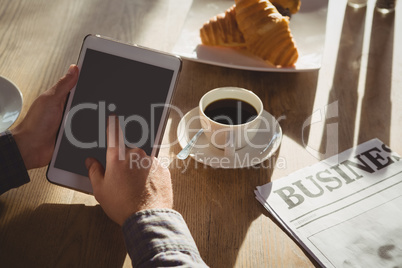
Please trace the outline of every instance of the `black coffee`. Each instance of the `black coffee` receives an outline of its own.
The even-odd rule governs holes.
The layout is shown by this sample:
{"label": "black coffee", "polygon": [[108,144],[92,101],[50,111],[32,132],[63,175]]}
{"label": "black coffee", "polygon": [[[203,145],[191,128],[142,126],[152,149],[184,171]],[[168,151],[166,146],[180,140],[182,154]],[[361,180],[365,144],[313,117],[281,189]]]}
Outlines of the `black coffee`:
{"label": "black coffee", "polygon": [[204,112],[206,116],[215,121],[222,124],[232,125],[243,124],[253,120],[258,114],[255,108],[250,104],[244,101],[237,99],[221,99],[215,101],[211,103],[205,108]]}

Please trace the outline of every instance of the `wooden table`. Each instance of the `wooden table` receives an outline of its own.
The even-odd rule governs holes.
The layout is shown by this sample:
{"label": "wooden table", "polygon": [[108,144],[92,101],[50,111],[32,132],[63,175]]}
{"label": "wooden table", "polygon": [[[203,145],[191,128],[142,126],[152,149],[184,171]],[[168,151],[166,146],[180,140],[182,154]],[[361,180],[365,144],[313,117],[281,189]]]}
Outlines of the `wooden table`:
{"label": "wooden table", "polygon": [[[237,70],[184,61],[183,69],[173,103],[185,113],[196,106],[201,96],[210,89],[223,86],[237,86],[251,89],[260,96],[266,109],[280,120],[284,135],[280,150],[267,165],[235,170],[212,169],[189,159],[185,162],[173,161],[170,168],[174,187],[174,206],[185,218],[206,263],[213,267],[309,267],[314,265],[305,253],[267,214],[254,197],[254,187],[279,178],[322,159],[377,136],[401,155],[402,151],[401,126],[402,112],[402,53],[402,5],[398,4],[396,12],[383,16],[373,11],[374,1],[370,0],[367,8],[356,10],[346,6],[346,0],[331,0],[329,6],[327,38],[321,71],[294,73],[274,73]],[[0,6],[0,75],[12,80],[21,90],[24,96],[22,118],[35,98],[59,79],[66,71],[69,65],[76,62],[83,37],[88,33],[96,33],[170,52],[178,37],[192,1],[183,0],[160,1],[156,0],[135,0],[117,1],[95,0],[44,1],[2,0]],[[46,168],[28,171],[32,182],[0,196],[0,267],[130,267],[119,227],[108,219],[92,196],[50,184],[45,177]],[[170,142],[177,140],[176,130],[180,117],[172,112],[163,141]],[[160,156],[173,158],[182,148],[177,144],[161,151]]]}

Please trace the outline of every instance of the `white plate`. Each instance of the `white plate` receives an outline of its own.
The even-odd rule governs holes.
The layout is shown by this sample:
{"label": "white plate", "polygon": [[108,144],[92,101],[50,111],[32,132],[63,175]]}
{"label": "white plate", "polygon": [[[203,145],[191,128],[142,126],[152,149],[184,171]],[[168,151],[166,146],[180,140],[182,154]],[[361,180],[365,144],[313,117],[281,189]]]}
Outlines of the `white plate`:
{"label": "white plate", "polygon": [[173,49],[173,53],[177,54],[184,58],[195,61],[220,66],[248,70],[276,72],[295,72],[316,70],[320,68],[325,39],[325,35],[327,15],[328,0],[302,0],[300,9],[298,13],[292,15],[290,22],[290,27],[299,52],[299,58],[295,67],[279,68],[271,66],[265,63],[260,59],[250,55],[243,50],[227,48],[206,46],[201,45],[201,40],[199,36],[199,31],[203,24],[216,15],[223,12],[234,4],[234,1],[225,0],[221,1],[213,0],[194,0],[185,22],[180,36]]}
{"label": "white plate", "polygon": [[[257,165],[268,159],[276,152],[280,145],[282,138],[282,130],[277,120],[265,110],[262,115],[262,122],[259,130],[254,138],[252,139],[251,144],[236,151],[234,157],[230,158],[224,156],[223,150],[218,149],[209,143],[204,133],[200,136],[191,152],[190,156],[197,161],[215,168],[243,168]],[[182,148],[186,146],[189,141],[201,127],[199,120],[198,106],[190,111],[180,120],[177,131],[179,144]]]}
{"label": "white plate", "polygon": [[22,95],[20,91],[15,84],[5,78],[0,76],[0,132],[7,130],[17,119],[20,114],[22,107]]}

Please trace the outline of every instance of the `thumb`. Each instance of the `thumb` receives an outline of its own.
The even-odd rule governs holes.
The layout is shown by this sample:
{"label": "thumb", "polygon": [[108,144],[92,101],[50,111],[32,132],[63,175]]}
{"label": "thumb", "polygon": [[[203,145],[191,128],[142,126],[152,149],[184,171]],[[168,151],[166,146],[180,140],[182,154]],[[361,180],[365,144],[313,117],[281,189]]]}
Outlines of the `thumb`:
{"label": "thumb", "polygon": [[88,171],[88,176],[92,185],[92,186],[94,193],[100,188],[103,181],[105,172],[103,167],[101,163],[95,159],[90,157],[85,160],[85,164]]}
{"label": "thumb", "polygon": [[50,89],[53,93],[54,94],[60,98],[65,98],[73,87],[75,86],[78,80],[78,72],[79,74],[78,68],[76,65],[72,64],[69,68],[67,74],[63,77]]}

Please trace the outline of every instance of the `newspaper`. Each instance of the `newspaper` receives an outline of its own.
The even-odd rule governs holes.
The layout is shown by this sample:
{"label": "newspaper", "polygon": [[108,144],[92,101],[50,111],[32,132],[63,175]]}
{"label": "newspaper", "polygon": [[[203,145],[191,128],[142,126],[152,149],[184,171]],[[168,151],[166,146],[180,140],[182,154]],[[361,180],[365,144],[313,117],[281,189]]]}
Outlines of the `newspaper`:
{"label": "newspaper", "polygon": [[255,193],[257,198],[265,207],[318,263],[324,267],[402,267],[402,161],[399,155],[392,151],[378,139],[373,139],[356,147],[308,167],[302,169],[286,177],[258,187]]}

